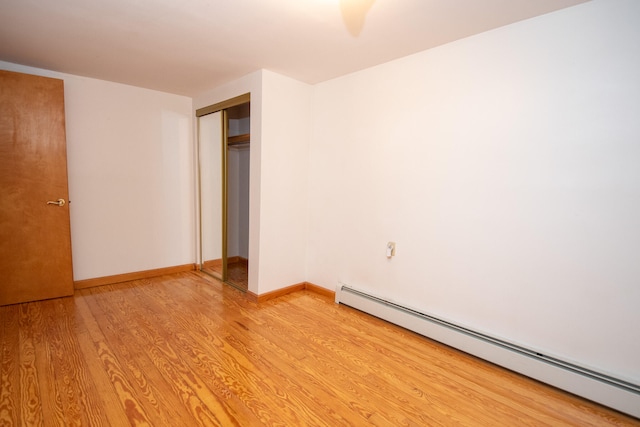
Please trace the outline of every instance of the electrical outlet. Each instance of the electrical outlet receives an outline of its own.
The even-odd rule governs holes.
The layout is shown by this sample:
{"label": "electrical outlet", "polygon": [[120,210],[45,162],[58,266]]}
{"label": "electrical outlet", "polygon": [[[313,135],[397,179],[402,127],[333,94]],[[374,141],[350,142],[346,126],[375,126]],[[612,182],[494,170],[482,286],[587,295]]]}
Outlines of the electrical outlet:
{"label": "electrical outlet", "polygon": [[396,243],[394,242],[388,242],[387,245],[386,254],[388,258],[390,258],[396,255]]}

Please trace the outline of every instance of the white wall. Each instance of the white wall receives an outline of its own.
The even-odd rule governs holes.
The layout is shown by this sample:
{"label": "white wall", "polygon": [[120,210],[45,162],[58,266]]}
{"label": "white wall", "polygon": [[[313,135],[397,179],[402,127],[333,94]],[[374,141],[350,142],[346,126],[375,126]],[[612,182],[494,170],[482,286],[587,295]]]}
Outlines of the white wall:
{"label": "white wall", "polygon": [[[309,141],[311,129],[311,114],[312,86],[269,71],[263,71],[262,125],[261,156],[261,236],[260,240],[261,274],[260,292],[263,293],[306,281],[306,255],[308,220],[308,181]],[[252,147],[252,162],[254,154]]]}
{"label": "white wall", "polygon": [[[308,280],[331,289],[341,282],[475,329],[640,384],[640,309],[640,223],[640,25],[640,2],[633,0],[598,0],[498,29],[317,85],[314,89],[314,126],[310,150]],[[389,261],[385,256],[386,242],[397,241],[397,256]]]}
{"label": "white wall", "polygon": [[0,68],[9,70],[64,79],[71,224],[74,279],[79,280],[191,263],[195,257],[195,240],[191,103],[190,98],[104,81],[0,62]]}

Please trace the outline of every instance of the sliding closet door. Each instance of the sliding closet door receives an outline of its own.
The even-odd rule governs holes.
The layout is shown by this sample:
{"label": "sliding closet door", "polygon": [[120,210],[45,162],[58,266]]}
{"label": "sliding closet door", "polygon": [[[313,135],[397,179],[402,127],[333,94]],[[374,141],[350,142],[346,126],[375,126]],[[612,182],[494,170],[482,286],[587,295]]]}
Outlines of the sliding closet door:
{"label": "sliding closet door", "polygon": [[218,111],[198,118],[199,122],[199,152],[201,223],[201,269],[213,274],[222,279],[223,235],[223,173],[222,169],[223,159],[222,111]]}
{"label": "sliding closet door", "polygon": [[[245,94],[234,98],[196,110],[198,121],[198,149],[200,197],[200,265],[203,272],[210,274],[245,292],[248,288],[248,219],[249,167],[250,121],[250,94]],[[237,163],[245,163],[246,175],[238,176]],[[238,242],[243,236],[246,240],[242,245]]]}

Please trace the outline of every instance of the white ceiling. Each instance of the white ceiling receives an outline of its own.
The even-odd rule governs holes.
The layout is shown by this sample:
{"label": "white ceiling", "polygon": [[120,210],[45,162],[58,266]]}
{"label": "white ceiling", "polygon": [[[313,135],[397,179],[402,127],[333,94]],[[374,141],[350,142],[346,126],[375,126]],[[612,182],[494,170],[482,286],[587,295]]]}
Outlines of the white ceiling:
{"label": "white ceiling", "polygon": [[[263,68],[312,84],[385,62],[484,31],[580,3],[587,0],[172,0],[0,0],[0,60],[191,96]],[[352,1],[362,14],[370,2],[361,31],[357,34],[358,14],[349,9],[342,13],[345,1]]]}

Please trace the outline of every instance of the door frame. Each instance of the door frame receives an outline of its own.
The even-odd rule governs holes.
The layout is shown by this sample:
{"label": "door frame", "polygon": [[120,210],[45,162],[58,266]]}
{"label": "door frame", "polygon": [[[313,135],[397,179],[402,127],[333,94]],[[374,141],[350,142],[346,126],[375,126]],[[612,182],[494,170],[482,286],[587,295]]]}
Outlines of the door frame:
{"label": "door frame", "polygon": [[[201,117],[221,111],[222,153],[221,159],[222,189],[222,199],[221,203],[222,215],[222,275],[219,279],[232,286],[238,287],[228,281],[228,252],[227,248],[228,238],[227,225],[228,227],[228,178],[227,174],[228,162],[228,124],[227,109],[232,107],[251,102],[250,93],[246,93],[196,110],[197,130],[196,152],[198,173],[197,174],[199,226],[198,233],[199,240],[197,260],[198,269],[215,277],[216,276],[203,269],[203,246],[202,223],[201,165],[200,152],[200,117]],[[246,292],[249,289],[239,289]]]}

